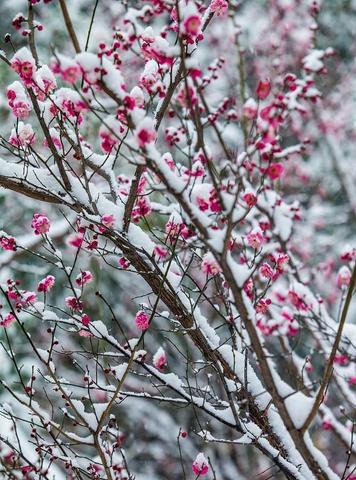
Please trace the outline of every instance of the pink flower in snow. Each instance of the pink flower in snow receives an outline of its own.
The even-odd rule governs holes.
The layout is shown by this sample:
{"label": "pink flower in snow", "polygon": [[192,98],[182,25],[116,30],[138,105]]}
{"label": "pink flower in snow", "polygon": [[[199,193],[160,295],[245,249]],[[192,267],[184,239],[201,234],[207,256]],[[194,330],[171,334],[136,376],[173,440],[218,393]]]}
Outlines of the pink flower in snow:
{"label": "pink flower in snow", "polygon": [[0,326],[5,327],[5,328],[9,326],[15,321],[15,317],[12,313],[8,313],[0,322]]}
{"label": "pink flower in snow", "polygon": [[269,80],[264,80],[266,81],[259,81],[256,91],[257,96],[260,100],[264,100],[269,96],[271,89],[271,84]]}
{"label": "pink flower in snow", "polygon": [[244,194],[242,198],[250,208],[254,206],[256,204],[257,200],[257,198],[255,194],[251,192],[248,192]]}
{"label": "pink flower in snow", "polygon": [[268,167],[267,172],[267,174],[271,180],[275,180],[279,178],[283,173],[284,172],[284,168],[282,164],[280,163],[273,163]]}
{"label": "pink flower in snow", "polygon": [[337,275],[336,281],[338,288],[342,289],[347,287],[349,285],[351,277],[351,273],[348,267],[346,266],[342,266],[339,271]]}
{"label": "pink flower in snow", "polygon": [[356,385],[356,376],[351,376],[353,377],[349,377],[348,380],[349,385],[353,386]]}
{"label": "pink flower in snow", "polygon": [[135,317],[135,323],[138,329],[142,331],[144,331],[148,329],[149,327],[149,318],[147,314],[144,310],[139,310],[141,311],[138,311]]}
{"label": "pink flower in snow", "polygon": [[166,365],[167,361],[166,353],[162,347],[159,347],[159,348],[153,357],[153,365],[158,369],[164,369],[162,368]]}
{"label": "pink flower in snow", "polygon": [[253,119],[256,117],[257,113],[257,109],[258,109],[256,101],[252,98],[250,98],[244,103],[243,108],[243,113],[245,117],[249,119]]}
{"label": "pink flower in snow", "polygon": [[152,119],[146,117],[139,125],[135,131],[135,137],[137,141],[139,146],[143,149],[147,144],[152,143],[155,141],[157,136]]}
{"label": "pink flower in snow", "polygon": [[16,241],[14,237],[7,237],[3,236],[0,238],[0,242],[1,248],[3,248],[5,250],[12,251],[16,251]]}
{"label": "pink flower in snow", "polygon": [[210,11],[215,12],[215,14],[220,15],[224,14],[227,10],[228,6],[228,4],[227,0],[212,0],[210,4]]}
{"label": "pink flower in snow", "polygon": [[24,124],[23,122],[19,122],[16,128],[13,128],[10,135],[9,142],[13,145],[17,147],[27,147],[34,144],[36,137],[31,125],[29,124]]}
{"label": "pink flower in snow", "polygon": [[88,326],[90,322],[90,318],[87,314],[83,314],[81,317],[81,321],[83,325],[87,327]]}
{"label": "pink flower in snow", "polygon": [[55,282],[55,277],[51,275],[48,275],[48,276],[41,280],[38,284],[37,291],[46,293],[54,286]]}
{"label": "pink flower in snow", "polygon": [[201,265],[202,269],[203,272],[209,275],[215,276],[221,272],[221,268],[219,264],[215,258],[212,253],[208,252],[210,253],[205,254]]}
{"label": "pink flower in snow", "polygon": [[246,237],[248,245],[252,248],[257,249],[261,246],[264,240],[264,238],[262,232],[259,230],[249,232]]}
{"label": "pink flower in snow", "polygon": [[163,247],[159,245],[156,245],[154,248],[154,253],[159,257],[162,259],[166,257],[168,253],[168,252],[167,248]]}
{"label": "pink flower in snow", "polygon": [[69,308],[74,311],[80,311],[83,309],[83,305],[81,301],[72,296],[65,298],[65,303],[67,306]]}
{"label": "pink flower in snow", "polygon": [[[115,219],[114,215],[110,214],[106,214],[101,217],[101,223],[107,228],[113,229],[115,223]],[[106,231],[104,230],[106,229],[102,230],[100,231]]]}
{"label": "pink flower in snow", "polygon": [[192,469],[195,475],[200,476],[204,476],[208,473],[209,469],[209,465],[208,461],[205,456],[201,451],[197,456],[192,465]]}
{"label": "pink flower in snow", "polygon": [[25,46],[16,52],[11,61],[11,66],[19,75],[23,82],[27,84],[31,84],[36,69],[35,65],[35,61],[32,55],[29,50]]}
{"label": "pink flower in snow", "polygon": [[31,226],[34,230],[34,233],[37,235],[43,234],[48,232],[50,228],[50,222],[47,216],[43,214],[34,214]]}
{"label": "pink flower in snow", "polygon": [[93,277],[92,273],[89,271],[83,271],[76,277],[75,281],[78,286],[83,286],[92,281]]}

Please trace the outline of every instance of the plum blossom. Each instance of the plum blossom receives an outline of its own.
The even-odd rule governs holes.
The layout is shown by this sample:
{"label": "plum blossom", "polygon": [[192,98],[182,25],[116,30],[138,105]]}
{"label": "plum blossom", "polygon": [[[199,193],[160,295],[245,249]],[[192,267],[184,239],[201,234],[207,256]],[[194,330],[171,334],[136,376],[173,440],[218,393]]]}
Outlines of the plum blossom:
{"label": "plum blossom", "polygon": [[38,213],[33,215],[33,219],[31,225],[31,226],[34,230],[35,235],[39,235],[44,234],[49,232],[50,228],[50,222],[47,216],[43,214]]}
{"label": "plum blossom", "polygon": [[167,357],[165,352],[163,348],[161,347],[159,347],[157,351],[153,357],[153,365],[158,369],[163,369],[167,362]]}
{"label": "plum blossom", "polygon": [[48,275],[48,276],[41,280],[38,284],[37,291],[40,292],[48,293],[51,290],[55,283],[55,277],[52,275]]}
{"label": "plum blossom", "polygon": [[23,47],[15,53],[11,60],[11,66],[20,77],[23,82],[27,85],[31,85],[36,69],[35,61],[30,51],[27,47]]}
{"label": "plum blossom", "polygon": [[253,98],[250,98],[244,103],[243,108],[243,113],[245,117],[251,120],[255,118],[257,114],[258,106],[256,102]]}
{"label": "plum blossom", "polygon": [[200,477],[204,476],[208,473],[209,469],[209,464],[207,459],[204,454],[200,452],[195,459],[192,465],[192,470],[194,474]]}
{"label": "plum blossom", "polygon": [[13,128],[10,135],[9,142],[13,145],[17,147],[22,147],[27,148],[35,143],[36,136],[30,124],[24,124],[23,122],[19,122],[16,128]]}
{"label": "plum blossom", "polygon": [[221,268],[219,264],[211,252],[208,252],[208,253],[204,255],[201,266],[203,272],[209,275],[215,276],[221,272]]}
{"label": "plum blossom", "polygon": [[248,233],[246,237],[248,245],[252,248],[256,249],[260,248],[264,240],[264,237],[261,231],[262,230],[256,229],[258,230],[254,230],[249,233]]}
{"label": "plum blossom", "polygon": [[338,273],[337,276],[336,281],[338,288],[342,289],[347,287],[349,285],[351,277],[351,273],[349,268],[345,265],[340,268]]}
{"label": "plum blossom", "polygon": [[256,91],[257,96],[260,100],[264,100],[269,96],[271,89],[271,84],[269,80],[263,80],[259,81]]}
{"label": "plum blossom", "polygon": [[143,310],[141,310],[136,313],[135,320],[136,327],[140,330],[143,331],[147,330],[149,327],[149,317],[145,311]]}
{"label": "plum blossom", "polygon": [[16,246],[16,241],[14,237],[9,236],[1,236],[0,239],[0,246],[5,250],[12,251],[16,251],[17,247]]}
{"label": "plum blossom", "polygon": [[216,14],[218,15],[222,15],[227,11],[228,7],[228,1],[226,0],[212,0],[210,4],[210,10]]}
{"label": "plum blossom", "polygon": [[284,171],[284,168],[282,164],[280,163],[273,163],[268,167],[267,172],[267,174],[271,180],[275,180],[279,178],[280,178]]}
{"label": "plum blossom", "polygon": [[135,131],[135,137],[139,147],[144,148],[148,144],[153,143],[156,139],[157,135],[154,127],[154,123],[152,119],[147,116],[138,126]]}
{"label": "plum blossom", "polygon": [[16,321],[15,317],[12,313],[8,313],[1,321],[0,319],[0,326],[7,328],[8,327],[13,323]]}
{"label": "plum blossom", "polygon": [[76,277],[75,282],[78,286],[83,286],[89,283],[93,280],[93,276],[91,272],[89,271],[83,271]]}
{"label": "plum blossom", "polygon": [[15,117],[22,119],[26,118],[29,114],[32,109],[32,106],[28,99],[27,95],[23,86],[19,81],[15,81],[7,87],[7,96],[9,105]]}

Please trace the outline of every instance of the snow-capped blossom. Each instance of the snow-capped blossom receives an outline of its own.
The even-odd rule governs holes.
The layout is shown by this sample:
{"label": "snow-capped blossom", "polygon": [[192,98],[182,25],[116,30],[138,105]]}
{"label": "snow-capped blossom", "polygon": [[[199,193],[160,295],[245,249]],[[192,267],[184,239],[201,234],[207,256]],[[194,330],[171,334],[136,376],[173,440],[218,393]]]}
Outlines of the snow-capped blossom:
{"label": "snow-capped blossom", "polygon": [[77,122],[80,126],[83,121],[83,112],[88,111],[88,105],[79,94],[79,93],[69,88],[61,88],[56,90],[54,94],[54,102],[49,101],[49,108],[50,112],[54,117],[58,112],[58,108],[63,116],[63,114],[68,118]]}
{"label": "snow-capped blossom", "polygon": [[61,79],[66,82],[70,84],[74,84],[81,76],[81,71],[79,66],[74,60],[60,54],[56,53],[56,57],[52,61],[51,68],[54,73],[60,75]]}
{"label": "snow-capped blossom", "polygon": [[141,49],[145,57],[150,60],[154,60],[160,65],[166,64],[171,65],[173,61],[173,58],[171,54],[171,48],[168,42],[164,38],[159,35],[155,35],[152,27],[148,27],[141,35]]}
{"label": "snow-capped blossom", "polygon": [[325,419],[322,422],[322,428],[325,430],[331,430],[333,428],[333,424],[332,424],[331,420]]}
{"label": "snow-capped blossom", "polygon": [[15,53],[11,60],[11,66],[19,75],[22,80],[26,85],[30,85],[32,83],[35,71],[36,70],[35,61],[29,49],[25,47],[23,47]]}
{"label": "snow-capped blossom", "polygon": [[264,240],[264,237],[261,231],[259,230],[255,230],[253,231],[252,231],[246,235],[247,242],[250,247],[256,249],[260,248]]}
{"label": "snow-capped blossom", "polygon": [[269,80],[267,80],[261,81],[263,80],[259,81],[256,91],[257,96],[260,100],[264,100],[269,96],[271,89],[271,84]]}
{"label": "snow-capped blossom", "polygon": [[168,251],[167,248],[163,247],[159,245],[156,245],[154,248],[154,252],[158,257],[162,259],[166,257],[168,255]]}
{"label": "snow-capped blossom", "polygon": [[147,330],[149,327],[149,317],[145,311],[143,310],[141,310],[136,313],[135,320],[136,327],[140,330],[143,331]]}
{"label": "snow-capped blossom", "polygon": [[90,318],[87,314],[83,314],[81,317],[81,323],[85,326],[87,327],[88,326],[90,322]]}
{"label": "snow-capped blossom", "polygon": [[31,225],[31,226],[34,230],[35,235],[40,235],[48,232],[50,228],[50,222],[47,216],[46,215],[37,213],[33,215],[33,219]]}
{"label": "snow-capped blossom", "polygon": [[84,241],[84,239],[83,234],[79,233],[80,234],[74,234],[69,236],[66,241],[66,244],[75,248],[81,248]]}
{"label": "snow-capped blossom", "polygon": [[107,229],[105,228],[111,229],[114,227],[115,223],[116,220],[114,215],[112,214],[104,214],[101,218],[101,223],[107,228],[99,227],[99,229],[102,233],[103,232]]}
{"label": "snow-capped blossom", "polygon": [[21,293],[21,300],[20,304],[23,306],[27,306],[36,302],[37,298],[37,296],[35,292],[29,291],[25,291]]}
{"label": "snow-capped blossom", "polygon": [[215,13],[218,16],[223,14],[227,11],[228,7],[228,3],[227,0],[212,0],[210,4],[210,11]]}
{"label": "snow-capped blossom", "polygon": [[200,452],[195,459],[192,465],[192,470],[195,475],[200,476],[198,477],[204,476],[208,473],[209,469],[209,464],[207,459],[204,454]]}
{"label": "snow-capped blossom", "polygon": [[154,123],[152,119],[147,116],[138,126],[135,131],[135,137],[138,144],[143,149],[146,145],[155,141],[157,136],[154,126]]}
{"label": "snow-capped blossom", "polygon": [[23,86],[19,81],[15,81],[7,87],[7,96],[9,105],[15,117],[22,119],[26,118],[33,107],[28,99],[27,95]]}
{"label": "snow-capped blossom", "polygon": [[342,289],[347,287],[350,283],[351,275],[350,269],[346,266],[342,266],[339,270],[338,274],[337,275],[336,281],[338,288]]}
{"label": "snow-capped blossom", "polygon": [[[62,148],[62,144],[60,136],[58,132],[55,128],[51,127],[49,130],[50,136],[53,143],[58,150],[59,150]],[[49,146],[47,138],[45,138],[43,142],[43,145],[47,148],[49,148]]]}
{"label": "snow-capped blossom", "polygon": [[119,265],[124,269],[128,269],[130,267],[130,263],[126,258],[122,257],[118,260]]}
{"label": "snow-capped blossom", "polygon": [[164,95],[164,88],[159,72],[159,66],[157,62],[153,60],[151,60],[146,63],[143,71],[140,77],[139,83],[142,88],[147,91],[148,94],[160,93],[160,94]]}
{"label": "snow-capped blossom", "polygon": [[183,7],[183,3],[181,1],[181,9],[180,14],[183,16],[181,21],[184,35],[187,37],[190,44],[195,39],[201,40],[203,38],[201,29],[202,25],[201,17],[197,8],[195,4],[191,2]]}
{"label": "snow-capped blossom", "polygon": [[305,311],[309,309],[308,305],[307,305],[302,297],[296,292],[292,290],[291,289],[288,293],[288,300],[299,310]]}
{"label": "snow-capped blossom", "polygon": [[115,117],[111,115],[111,116],[106,117],[99,130],[99,135],[101,144],[101,149],[106,153],[111,153],[112,149],[120,143],[120,139],[125,131],[125,128],[121,122]]}
{"label": "snow-capped blossom", "polygon": [[348,356],[343,354],[336,354],[334,358],[334,364],[342,366],[346,366],[349,364],[349,360],[350,361]]}
{"label": "snow-capped blossom", "polygon": [[251,192],[248,192],[244,194],[242,198],[250,208],[254,206],[256,204],[257,200],[257,198],[255,194]]}
{"label": "snow-capped blossom", "polygon": [[284,166],[280,163],[273,163],[268,167],[267,172],[267,174],[271,180],[275,180],[277,179],[283,174],[284,170]]}
{"label": "snow-capped blossom", "polygon": [[52,72],[47,65],[43,65],[42,67],[38,69],[35,75],[36,93],[39,100],[44,101],[47,95],[54,91],[57,86],[56,80]]}
{"label": "snow-capped blossom", "polygon": [[4,250],[11,251],[16,251],[17,247],[15,238],[10,236],[11,237],[2,236],[0,239],[0,245]]}
{"label": "snow-capped blossom", "polygon": [[271,266],[268,263],[264,262],[259,269],[259,272],[261,276],[267,279],[273,279],[275,273]]}
{"label": "snow-capped blossom", "polygon": [[148,197],[147,196],[143,196],[137,198],[134,208],[133,208],[131,216],[132,216],[132,220],[136,223],[142,218],[148,215],[152,210],[150,201]]}
{"label": "snow-capped blossom", "polygon": [[9,142],[13,145],[17,147],[22,147],[26,148],[34,144],[36,137],[31,125],[29,124],[24,124],[23,122],[19,122],[16,128],[13,128],[10,135]]}
{"label": "snow-capped blossom", "polygon": [[255,118],[257,114],[258,106],[255,100],[251,97],[244,103],[243,108],[243,114],[246,118],[250,119],[254,119]]}
{"label": "snow-capped blossom", "polygon": [[83,286],[89,283],[93,280],[93,276],[91,272],[89,271],[83,271],[76,277],[75,282],[78,286]]}
{"label": "snow-capped blossom", "polygon": [[153,365],[158,369],[163,369],[165,365],[166,367],[167,359],[166,354],[163,348],[161,347],[159,347],[157,351],[153,357]]}
{"label": "snow-capped blossom", "polygon": [[8,327],[15,321],[15,317],[12,313],[8,313],[0,322],[0,326],[7,328]]}
{"label": "snow-capped blossom", "polygon": [[65,298],[65,303],[68,308],[74,311],[81,311],[83,307],[82,302],[75,297],[71,296]]}
{"label": "snow-capped blossom", "polygon": [[37,291],[46,293],[54,286],[55,282],[55,277],[51,275],[48,275],[48,276],[41,280],[38,284]]}
{"label": "snow-capped blossom", "polygon": [[221,272],[221,268],[219,264],[211,252],[208,252],[208,253],[204,255],[201,266],[203,272],[209,275],[215,276]]}
{"label": "snow-capped blossom", "polygon": [[271,300],[268,298],[259,300],[256,306],[256,312],[259,313],[265,313],[267,312],[269,307],[271,304]]}
{"label": "snow-capped blossom", "polygon": [[133,98],[135,102],[135,106],[138,108],[144,108],[145,103],[144,94],[142,90],[139,86],[134,86],[136,87],[133,87],[130,93],[130,97],[132,97]]}

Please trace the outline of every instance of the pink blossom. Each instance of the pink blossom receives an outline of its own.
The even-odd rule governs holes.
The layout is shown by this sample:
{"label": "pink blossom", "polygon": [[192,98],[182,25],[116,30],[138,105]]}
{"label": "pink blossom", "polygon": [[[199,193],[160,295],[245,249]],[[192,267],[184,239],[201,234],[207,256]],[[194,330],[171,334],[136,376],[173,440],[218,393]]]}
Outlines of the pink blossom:
{"label": "pink blossom", "polygon": [[5,328],[9,326],[15,321],[15,317],[12,313],[8,313],[0,322],[0,326],[5,327]]}
{"label": "pink blossom", "polygon": [[263,81],[259,81],[256,91],[257,96],[260,100],[264,100],[269,96],[271,89],[271,84],[269,80],[265,80]]}
{"label": "pink blossom", "polygon": [[76,277],[75,282],[78,286],[83,286],[89,283],[93,280],[93,276],[91,272],[89,271],[83,271]]}
{"label": "pink blossom", "polygon": [[122,257],[118,260],[119,265],[124,269],[128,269],[130,265],[130,263],[126,258]]}
{"label": "pink blossom", "polygon": [[250,208],[254,206],[256,204],[257,200],[257,198],[255,194],[251,192],[248,192],[244,194],[242,198]]}
{"label": "pink blossom", "polygon": [[159,347],[159,348],[153,357],[153,365],[158,369],[163,369],[167,362],[167,359],[166,354],[162,347]]}
{"label": "pink blossom", "polygon": [[331,430],[333,427],[333,425],[331,421],[327,419],[324,419],[322,422],[322,428],[325,430]]}
{"label": "pink blossom", "polygon": [[192,469],[195,475],[200,476],[204,476],[208,473],[209,469],[209,465],[208,461],[205,456],[201,451],[197,456],[192,465]]}
{"label": "pink blossom", "polygon": [[243,113],[246,118],[250,119],[254,119],[256,116],[258,107],[256,102],[253,98],[249,98],[245,103],[243,106]]}
{"label": "pink blossom", "polygon": [[3,236],[0,238],[0,242],[1,248],[3,248],[5,250],[12,251],[16,251],[17,247],[16,246],[16,241],[14,237],[7,237]]}
{"label": "pink blossom", "polygon": [[150,118],[146,117],[138,126],[135,131],[135,137],[140,147],[143,148],[149,143],[153,143],[156,139],[157,134],[156,133],[153,122]]}
{"label": "pink blossom", "polygon": [[67,307],[74,311],[81,311],[83,307],[82,302],[75,297],[71,296],[65,298],[65,303]]}
{"label": "pink blossom", "polygon": [[252,248],[256,249],[260,248],[264,240],[264,237],[261,231],[259,230],[255,230],[249,233],[248,233],[246,237],[248,245]]}
{"label": "pink blossom", "polygon": [[353,386],[356,385],[356,376],[352,376],[348,378],[348,381],[349,385]]}
{"label": "pink blossom", "polygon": [[215,12],[215,14],[220,15],[224,14],[227,10],[228,8],[228,4],[227,0],[212,0],[210,4],[210,11]]}
{"label": "pink blossom", "polygon": [[[111,229],[114,227],[115,223],[116,220],[114,215],[112,214],[106,214],[101,217],[101,223],[107,228]],[[105,231],[105,229],[104,229],[100,231]]]}
{"label": "pink blossom", "polygon": [[19,122],[16,128],[13,128],[10,135],[9,142],[13,145],[17,147],[28,147],[34,144],[36,136],[30,124],[24,124],[23,122]]}
{"label": "pink blossom", "polygon": [[208,252],[208,253],[204,255],[201,266],[203,272],[209,275],[215,276],[221,272],[221,268],[219,264],[215,258],[212,253]]}
{"label": "pink blossom", "polygon": [[167,248],[163,247],[159,245],[156,245],[154,248],[154,253],[159,257],[162,259],[166,257],[168,253],[168,252]]}
{"label": "pink blossom", "polygon": [[67,239],[67,241],[66,243],[71,246],[77,248],[81,248],[82,244],[83,244],[84,238],[83,234],[72,234],[74,235],[70,235]]}
{"label": "pink blossom", "polygon": [[51,275],[48,275],[48,276],[41,280],[38,284],[37,291],[46,293],[49,292],[54,285],[55,283],[55,277]]}
{"label": "pink blossom", "polygon": [[35,235],[39,235],[47,233],[50,229],[50,222],[47,216],[43,214],[34,214],[31,226],[34,230]]}
{"label": "pink blossom", "polygon": [[337,275],[336,281],[338,288],[342,289],[347,287],[349,285],[351,278],[351,273],[348,267],[346,266],[342,266],[339,270],[338,274]]}
{"label": "pink blossom", "polygon": [[267,172],[267,174],[271,180],[275,180],[279,178],[283,173],[284,172],[284,168],[282,164],[280,163],[273,163],[268,167]]}
{"label": "pink blossom", "polygon": [[90,322],[90,318],[87,314],[83,314],[81,317],[81,321],[84,326],[86,327],[88,326]]}
{"label": "pink blossom", "polygon": [[135,317],[135,322],[136,326],[139,330],[144,331],[148,329],[149,327],[149,318],[148,316],[144,310],[139,310],[141,311],[138,311]]}
{"label": "pink blossom", "polygon": [[260,273],[262,277],[269,279],[273,279],[275,271],[274,273],[274,271],[268,263],[264,262],[261,266],[259,270],[259,274]]}
{"label": "pink blossom", "polygon": [[27,47],[24,47],[17,51],[11,60],[11,66],[19,75],[25,84],[31,84],[36,69],[35,65],[35,61]]}

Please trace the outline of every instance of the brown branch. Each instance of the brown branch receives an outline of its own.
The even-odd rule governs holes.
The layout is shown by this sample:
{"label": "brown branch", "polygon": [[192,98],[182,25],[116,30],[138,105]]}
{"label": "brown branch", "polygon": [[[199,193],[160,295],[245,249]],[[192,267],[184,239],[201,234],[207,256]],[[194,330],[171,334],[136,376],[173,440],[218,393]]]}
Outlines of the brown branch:
{"label": "brown branch", "polygon": [[303,432],[305,432],[317,414],[319,407],[322,402],[333,372],[333,363],[342,337],[342,333],[346,320],[356,283],[356,263],[355,263],[350,281],[346,298],[343,308],[336,336],[328,362],[326,367],[324,373],[319,390],[315,398],[315,401],[311,410],[301,430]]}
{"label": "brown branch", "polygon": [[81,49],[72,23],[70,15],[67,8],[66,1],[64,0],[59,0],[59,1],[66,27],[70,37],[76,53],[80,53]]}

